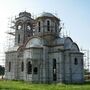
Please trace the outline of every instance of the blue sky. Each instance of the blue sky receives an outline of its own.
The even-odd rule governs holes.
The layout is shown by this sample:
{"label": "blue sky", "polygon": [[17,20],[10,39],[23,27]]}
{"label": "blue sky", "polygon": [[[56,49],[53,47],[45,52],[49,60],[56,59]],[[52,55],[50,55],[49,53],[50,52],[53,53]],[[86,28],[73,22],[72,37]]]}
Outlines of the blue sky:
{"label": "blue sky", "polygon": [[90,32],[90,0],[0,0],[0,50],[1,50],[0,52],[4,52],[6,45],[5,47],[6,41],[6,35],[5,33],[8,29],[8,18],[10,18],[11,17],[20,14],[18,13],[26,10],[28,12],[32,13],[32,15],[37,15],[43,12],[48,12],[53,13],[58,16],[61,20],[62,23],[64,23],[64,30],[63,28],[62,32],[66,33],[67,30],[68,35],[70,32],[70,37],[78,44],[80,48],[87,49],[89,49],[90,47],[90,34],[89,36]]}

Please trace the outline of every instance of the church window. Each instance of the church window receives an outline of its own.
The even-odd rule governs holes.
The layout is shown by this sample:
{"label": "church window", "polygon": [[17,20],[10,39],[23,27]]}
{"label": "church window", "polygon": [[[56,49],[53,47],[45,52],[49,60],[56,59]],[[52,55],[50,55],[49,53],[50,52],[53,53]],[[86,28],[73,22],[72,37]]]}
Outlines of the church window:
{"label": "church window", "polygon": [[27,30],[31,30],[31,25],[29,21],[26,26]]}
{"label": "church window", "polygon": [[27,29],[30,30],[31,30],[31,29],[30,25],[27,25]]}
{"label": "church window", "polygon": [[11,62],[9,62],[9,73],[11,70]]}
{"label": "church window", "polygon": [[22,25],[18,25],[17,29],[18,28],[19,31],[22,27]]}
{"label": "church window", "polygon": [[48,19],[47,24],[47,31],[50,31],[50,21]]}
{"label": "church window", "polygon": [[20,43],[20,34],[18,34],[18,43]]}
{"label": "church window", "polygon": [[56,59],[53,59],[53,81],[56,81],[57,79],[56,68]]}
{"label": "church window", "polygon": [[83,59],[81,59],[81,65],[83,65]]}
{"label": "church window", "polygon": [[36,66],[33,71],[34,71],[34,74],[37,74],[38,70]]}
{"label": "church window", "polygon": [[78,63],[78,59],[76,57],[74,60],[74,64],[77,65]]}
{"label": "church window", "polygon": [[40,33],[41,28],[41,24],[39,20],[38,25],[38,30]]}
{"label": "church window", "polygon": [[27,73],[30,74],[32,73],[32,65],[30,61],[27,63]]}
{"label": "church window", "polygon": [[55,30],[57,33],[57,23],[55,23]]}
{"label": "church window", "polygon": [[21,70],[23,73],[24,69],[24,63],[22,61],[21,66]]}
{"label": "church window", "polygon": [[56,59],[53,59],[53,68],[56,69]]}

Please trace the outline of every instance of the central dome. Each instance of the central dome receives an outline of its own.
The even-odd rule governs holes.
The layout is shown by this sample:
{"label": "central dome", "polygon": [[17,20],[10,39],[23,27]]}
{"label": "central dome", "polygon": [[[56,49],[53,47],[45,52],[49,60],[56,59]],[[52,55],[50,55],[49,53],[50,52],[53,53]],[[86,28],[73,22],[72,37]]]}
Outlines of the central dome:
{"label": "central dome", "polygon": [[47,12],[43,12],[41,15],[43,18],[43,16],[50,17],[56,17],[52,14]]}
{"label": "central dome", "polygon": [[44,12],[40,14],[36,19],[37,19],[45,17],[49,18],[53,18],[59,21],[61,20],[56,16],[51,13],[47,12]]}

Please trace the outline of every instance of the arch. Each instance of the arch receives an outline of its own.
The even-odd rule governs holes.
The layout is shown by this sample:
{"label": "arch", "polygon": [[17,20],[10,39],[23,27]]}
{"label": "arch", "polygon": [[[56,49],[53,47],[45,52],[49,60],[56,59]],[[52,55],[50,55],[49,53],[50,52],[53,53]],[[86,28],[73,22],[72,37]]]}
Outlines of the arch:
{"label": "arch", "polygon": [[41,38],[37,36],[32,36],[34,37],[31,37],[27,40],[23,46],[23,48],[30,48],[30,46],[31,40],[35,38],[40,40],[41,42],[40,46],[45,45],[48,43],[46,39]]}
{"label": "arch", "polygon": [[32,28],[31,22],[30,21],[26,21],[26,26],[27,30],[31,30]]}
{"label": "arch", "polygon": [[34,47],[38,47],[36,46],[41,47],[45,44],[43,43],[46,43],[46,41],[39,37],[35,37],[31,38],[26,44],[25,47],[27,48]]}
{"label": "arch", "polygon": [[78,46],[74,41],[71,46],[71,50],[76,51],[80,51]]}
{"label": "arch", "polygon": [[65,41],[70,40],[72,42],[74,41],[69,37],[67,37],[66,36]]}
{"label": "arch", "polygon": [[16,30],[22,29],[23,25],[23,21],[21,20],[20,20],[16,22]]}
{"label": "arch", "polygon": [[28,47],[33,47],[42,46],[42,41],[41,40],[37,38],[34,38],[30,40],[30,42],[25,46]]}
{"label": "arch", "polygon": [[64,48],[67,49],[71,49],[71,44],[72,46],[73,41],[70,37],[66,37],[64,41]]}

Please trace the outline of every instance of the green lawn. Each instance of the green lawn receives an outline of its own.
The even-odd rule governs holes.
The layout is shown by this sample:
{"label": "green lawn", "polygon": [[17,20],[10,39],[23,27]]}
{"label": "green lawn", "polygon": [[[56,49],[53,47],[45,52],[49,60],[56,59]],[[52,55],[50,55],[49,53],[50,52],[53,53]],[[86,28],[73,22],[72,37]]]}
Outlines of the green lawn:
{"label": "green lawn", "polygon": [[0,90],[90,90],[90,83],[86,83],[82,85],[83,84],[79,85],[81,84],[71,84],[73,85],[70,84],[66,84],[68,85],[57,83],[59,84],[33,84],[28,82],[20,81],[12,81],[6,80],[8,81],[2,80],[0,80]]}

